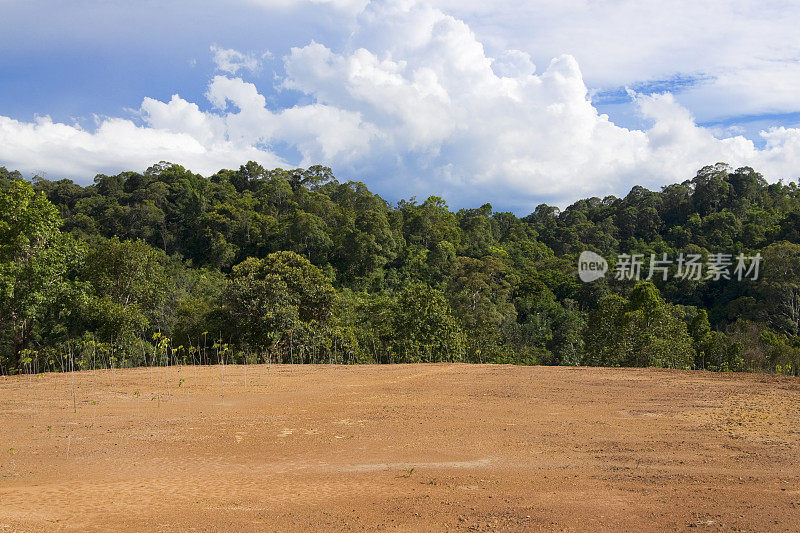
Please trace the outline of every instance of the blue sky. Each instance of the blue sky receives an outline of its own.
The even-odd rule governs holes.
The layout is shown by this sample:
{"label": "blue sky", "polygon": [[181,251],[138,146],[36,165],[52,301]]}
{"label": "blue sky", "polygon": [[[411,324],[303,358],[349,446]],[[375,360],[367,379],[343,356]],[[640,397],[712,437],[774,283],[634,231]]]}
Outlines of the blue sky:
{"label": "blue sky", "polygon": [[[17,1],[0,0],[0,11],[5,21],[0,43],[0,95],[3,113],[14,118],[32,119],[36,114],[47,114],[59,121],[84,120],[92,122],[92,114],[119,115],[127,108],[137,108],[145,96],[167,100],[176,92],[194,101],[201,101],[214,68],[210,46],[218,42],[228,48],[263,51],[280,46],[285,54],[290,47],[304,44],[323,35],[341,41],[335,30],[315,20],[323,17],[306,18],[293,10],[271,10],[245,3],[227,5],[217,2],[105,2],[80,0],[72,2],[31,0]],[[271,64],[252,77],[268,88],[272,81]]]}
{"label": "blue sky", "polygon": [[636,2],[612,1],[516,2],[317,0],[235,0],[225,3],[201,1],[0,0],[0,165],[89,184],[95,174],[143,168],[164,158],[205,174],[255,158],[267,166],[330,165],[341,179],[360,179],[389,200],[434,194],[445,197],[454,208],[491,202],[496,208],[526,213],[542,201],[563,205],[582,197],[625,194],[634,183],[654,188],[691,177],[700,166],[720,161],[753,166],[771,180],[798,178],[800,171],[800,44],[795,35],[800,8],[785,2]]}

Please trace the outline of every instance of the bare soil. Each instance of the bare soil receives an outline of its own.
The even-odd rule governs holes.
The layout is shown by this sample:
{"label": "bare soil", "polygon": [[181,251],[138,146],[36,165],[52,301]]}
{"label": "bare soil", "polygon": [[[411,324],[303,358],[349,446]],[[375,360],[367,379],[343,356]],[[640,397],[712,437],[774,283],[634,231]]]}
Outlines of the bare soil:
{"label": "bare soil", "polygon": [[0,532],[70,530],[208,531],[387,530],[445,531],[590,530],[799,530],[800,521],[800,380],[770,376],[638,369],[565,368],[462,365],[336,366],[258,366],[155,368],[0,378]]}

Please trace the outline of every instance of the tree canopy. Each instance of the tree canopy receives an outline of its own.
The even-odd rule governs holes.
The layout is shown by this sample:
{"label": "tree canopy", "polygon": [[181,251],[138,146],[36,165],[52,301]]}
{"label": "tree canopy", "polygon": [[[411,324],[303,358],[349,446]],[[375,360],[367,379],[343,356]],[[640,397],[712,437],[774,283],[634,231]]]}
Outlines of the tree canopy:
{"label": "tree canopy", "polygon": [[[162,358],[203,363],[222,359],[298,362],[373,362],[456,361],[578,365],[653,366],[797,373],[800,348],[800,190],[796,183],[767,183],[754,169],[715,164],[700,169],[695,177],[656,191],[636,186],[625,197],[585,198],[563,209],[543,204],[523,218],[488,205],[454,211],[439,196],[390,204],[358,181],[339,182],[328,167],[268,170],[253,162],[205,177],[164,161],[143,171],[97,176],[92,185],[80,186],[69,180],[24,179],[20,173],[0,168],[0,316],[6,326],[0,333],[0,361],[3,373],[38,368],[61,369],[70,356],[80,365],[105,364],[152,364]],[[687,277],[657,275],[647,280],[651,258],[695,254],[705,264],[718,254],[762,256],[763,268],[759,279]],[[577,256],[586,249],[609,259],[611,272],[598,281],[583,284],[577,277]],[[618,279],[612,274],[621,253],[643,258],[641,279]]]}

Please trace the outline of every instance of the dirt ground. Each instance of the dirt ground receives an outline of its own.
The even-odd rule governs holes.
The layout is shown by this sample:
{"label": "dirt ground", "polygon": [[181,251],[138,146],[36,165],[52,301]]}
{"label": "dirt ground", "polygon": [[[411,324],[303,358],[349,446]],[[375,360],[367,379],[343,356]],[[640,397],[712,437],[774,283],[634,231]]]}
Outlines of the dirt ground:
{"label": "dirt ground", "polygon": [[210,531],[385,530],[449,531],[586,530],[799,530],[800,521],[800,380],[767,376],[655,370],[454,365],[343,366],[273,366],[258,365],[118,370],[0,378],[0,532],[68,530]]}

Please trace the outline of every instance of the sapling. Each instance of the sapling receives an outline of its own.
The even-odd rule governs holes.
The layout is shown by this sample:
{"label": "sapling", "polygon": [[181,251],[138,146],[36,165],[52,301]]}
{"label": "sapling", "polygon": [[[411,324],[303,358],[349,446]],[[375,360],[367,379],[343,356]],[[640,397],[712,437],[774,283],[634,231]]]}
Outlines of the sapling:
{"label": "sapling", "polygon": [[112,388],[116,388],[115,385],[115,375],[114,364],[116,361],[116,357],[110,356],[109,361],[111,369],[112,379]]}
{"label": "sapling", "polygon": [[31,376],[32,370],[31,366],[32,360],[32,351],[29,349],[25,349],[21,351],[22,357],[20,361],[26,368],[27,366],[27,371],[29,379],[29,388],[31,385]]}
{"label": "sapling", "polygon": [[203,364],[203,361],[205,357],[206,365],[208,361],[207,350],[207,339],[208,331],[204,331],[202,334],[203,340],[203,348],[202,352],[200,356],[201,364]]}
{"label": "sapling", "polygon": [[14,457],[17,453],[17,450],[13,447],[9,448],[10,459],[13,471],[16,472],[16,466],[15,462]]}
{"label": "sapling", "polygon": [[214,344],[213,348],[217,349],[217,354],[218,362],[221,363],[221,393],[222,403],[224,403],[224,395],[225,389],[224,385],[225,369],[225,355],[229,352],[230,348],[228,344],[222,342],[221,337],[218,342]]}
{"label": "sapling", "polygon": [[73,403],[73,412],[77,414],[76,397],[75,391],[74,374],[74,353],[73,355],[70,347],[70,360],[71,388]]}

